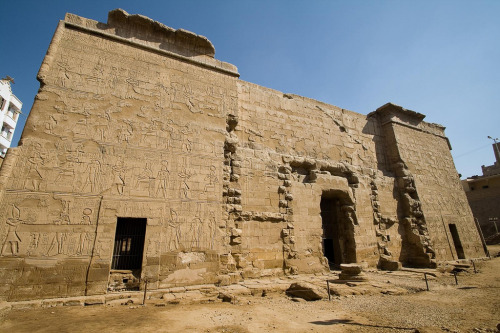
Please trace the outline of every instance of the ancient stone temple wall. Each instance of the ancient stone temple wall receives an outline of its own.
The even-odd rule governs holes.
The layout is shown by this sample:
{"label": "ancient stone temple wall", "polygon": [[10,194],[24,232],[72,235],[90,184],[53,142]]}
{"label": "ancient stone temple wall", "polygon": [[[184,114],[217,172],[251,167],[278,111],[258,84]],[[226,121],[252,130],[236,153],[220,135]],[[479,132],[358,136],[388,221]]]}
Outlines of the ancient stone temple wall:
{"label": "ancient stone temple wall", "polygon": [[296,95],[287,94],[239,80],[236,66],[214,59],[214,46],[204,37],[182,30],[175,30],[140,15],[129,15],[121,10],[111,11],[106,24],[69,14],[59,24],[38,76],[41,85],[18,147],[9,151],[0,171],[0,299],[9,300],[101,294],[119,290],[152,289],[208,283],[227,284],[254,277],[319,272],[343,263],[358,263],[385,268],[399,262],[410,265],[431,266],[438,261],[460,257],[450,241],[458,231],[463,252],[467,258],[484,256],[467,204],[456,175],[442,127],[422,122],[423,116],[390,104],[367,116]]}
{"label": "ancient stone temple wall", "polygon": [[[437,257],[459,259],[449,225],[453,223],[457,226],[465,257],[476,257],[482,254],[481,242],[464,192],[459,190],[459,177],[451,157],[448,153],[449,149],[449,144],[443,133],[441,139],[430,131],[437,131],[435,127],[427,125],[420,132],[400,126],[396,129],[403,160],[407,163],[409,169],[414,176],[415,186],[418,191],[429,234],[432,240]],[[411,130],[413,135],[408,135]]]}
{"label": "ancient stone temple wall", "polygon": [[[401,233],[404,237],[399,261],[425,265],[436,259],[459,259],[482,256],[481,242],[463,191],[459,187],[459,178],[449,153],[450,147],[448,140],[444,135],[444,126],[422,122],[424,115],[390,104],[386,104],[371,115],[378,118],[385,136],[387,151],[397,182],[397,187],[400,194],[400,205],[399,212],[401,224]],[[458,236],[453,234],[454,227],[449,225],[454,225],[458,231]],[[459,247],[464,251],[458,256]]]}
{"label": "ancient stone temple wall", "polygon": [[[383,154],[377,156],[374,142],[377,138],[377,125],[374,120],[367,123],[365,116],[316,101],[295,95],[290,95],[244,82],[239,81],[239,121],[236,132],[239,142],[238,149],[242,158],[241,174],[238,183],[242,190],[241,203],[243,210],[252,223],[259,225],[259,221],[252,221],[253,214],[260,220],[264,214],[272,221],[278,213],[286,224],[276,226],[275,233],[282,234],[287,267],[293,271],[310,271],[323,269],[322,228],[320,203],[322,194],[334,190],[330,195],[342,198],[342,205],[351,207],[354,219],[349,222],[351,230],[344,232],[352,234],[351,242],[359,261],[377,262],[379,255],[372,212],[370,182],[377,173],[377,166],[385,163]],[[268,249],[278,258],[283,256],[281,248]],[[263,244],[258,237],[252,237],[259,244]],[[391,215],[396,216],[395,205]]]}
{"label": "ancient stone temple wall", "polygon": [[[103,37],[90,30],[84,30],[72,25],[73,20],[87,27],[95,23],[68,15],[58,29],[39,74],[42,84],[24,132],[21,146],[7,159],[2,172],[11,172],[5,180],[2,207],[9,224],[2,223],[2,235],[9,235],[1,254],[16,270],[6,279],[2,279],[3,291],[22,299],[39,292],[47,297],[102,293],[107,290],[117,217],[147,218],[143,274],[149,278],[150,286],[175,284],[177,277],[170,275],[174,269],[183,283],[217,282],[215,277],[219,269],[218,253],[224,252],[225,224],[221,209],[223,177],[223,150],[227,115],[237,109],[236,70],[233,66],[225,73],[153,52],[138,45]],[[196,254],[180,258],[169,254],[187,250]],[[188,267],[197,274],[182,275],[182,270]]]}

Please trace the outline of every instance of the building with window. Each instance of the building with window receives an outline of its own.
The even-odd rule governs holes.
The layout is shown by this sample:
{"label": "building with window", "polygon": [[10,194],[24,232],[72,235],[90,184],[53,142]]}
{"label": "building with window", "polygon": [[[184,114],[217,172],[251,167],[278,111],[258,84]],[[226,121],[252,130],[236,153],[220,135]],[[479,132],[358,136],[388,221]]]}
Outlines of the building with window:
{"label": "building with window", "polygon": [[500,143],[494,143],[493,148],[496,159],[495,164],[488,166],[482,166],[482,176],[475,175],[462,181],[463,186],[473,214],[478,221],[485,238],[498,233],[498,220],[500,217],[500,156],[499,152],[500,148]]}
{"label": "building with window", "polygon": [[3,160],[7,150],[11,145],[12,138],[14,133],[19,115],[21,113],[22,103],[12,92],[11,84],[15,81],[8,76],[5,78],[0,80],[0,121],[2,125],[0,139],[0,154]]}

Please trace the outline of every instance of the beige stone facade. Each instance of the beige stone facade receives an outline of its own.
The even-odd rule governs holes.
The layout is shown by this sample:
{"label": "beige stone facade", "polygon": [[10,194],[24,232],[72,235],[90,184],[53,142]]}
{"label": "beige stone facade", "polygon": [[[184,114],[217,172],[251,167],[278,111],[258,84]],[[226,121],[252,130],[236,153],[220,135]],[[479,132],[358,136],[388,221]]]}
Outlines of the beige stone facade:
{"label": "beige stone facade", "polygon": [[482,169],[483,175],[470,177],[461,181],[474,216],[478,221],[485,239],[496,234],[500,226],[499,217],[500,219],[500,175],[500,143],[495,143],[492,148],[495,155],[495,161],[493,165],[487,166],[482,165]]}
{"label": "beige stone facade", "polygon": [[69,14],[59,24],[37,77],[42,84],[28,119],[19,147],[9,150],[0,172],[0,238],[2,249],[0,260],[0,298],[9,300],[101,294],[124,288],[142,288],[147,280],[149,290],[199,284],[227,284],[254,277],[320,272],[344,262],[384,267],[397,262],[412,266],[431,266],[442,260],[483,257],[483,249],[450,153],[443,126],[424,122],[421,114],[388,103],[367,116],[296,95],[290,95],[240,80],[236,66],[214,59],[214,46],[204,37],[182,30],[174,30],[147,18],[115,10],[110,12],[107,24]]}

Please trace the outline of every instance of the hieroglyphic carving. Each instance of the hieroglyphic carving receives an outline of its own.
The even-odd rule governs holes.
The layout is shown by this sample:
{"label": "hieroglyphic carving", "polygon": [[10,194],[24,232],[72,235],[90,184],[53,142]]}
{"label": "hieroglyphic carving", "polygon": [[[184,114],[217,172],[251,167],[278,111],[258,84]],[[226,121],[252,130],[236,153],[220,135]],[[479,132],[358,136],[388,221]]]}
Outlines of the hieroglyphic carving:
{"label": "hieroglyphic carving", "polygon": [[38,254],[37,252],[40,241],[40,236],[42,235],[38,232],[34,232],[30,233],[30,240],[27,251],[27,256],[34,256]]}
{"label": "hieroglyphic carving", "polygon": [[208,182],[205,186],[204,189],[205,194],[209,189],[212,189],[214,192],[216,189],[216,184],[220,183],[217,175],[216,172],[216,167],[215,165],[211,165],[209,169],[209,173],[205,178],[204,180]]}
{"label": "hieroglyphic carving", "polygon": [[81,224],[92,224],[91,218],[90,216],[92,213],[92,209],[88,208],[85,208],[82,213]]}
{"label": "hieroglyphic carving", "polygon": [[70,201],[68,200],[61,200],[62,208],[60,212],[59,219],[55,221],[55,224],[71,224],[70,215]]}

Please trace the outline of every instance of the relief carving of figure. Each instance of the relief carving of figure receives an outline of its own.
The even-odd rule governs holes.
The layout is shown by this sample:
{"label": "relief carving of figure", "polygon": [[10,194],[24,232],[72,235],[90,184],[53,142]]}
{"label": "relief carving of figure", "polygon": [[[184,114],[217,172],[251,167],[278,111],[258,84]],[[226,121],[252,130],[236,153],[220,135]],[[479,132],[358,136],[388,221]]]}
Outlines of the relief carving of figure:
{"label": "relief carving of figure", "polygon": [[31,179],[31,189],[38,192],[40,185],[41,181],[43,178],[38,168],[39,166],[44,164],[44,159],[42,155],[42,146],[38,143],[36,143],[33,152],[32,156],[28,158],[29,166],[27,179],[28,183]]}
{"label": "relief carving of figure", "polygon": [[76,253],[79,255],[85,254],[85,245],[89,243],[88,242],[92,240],[92,238],[91,234],[85,232],[81,232],[79,236],[79,240],[78,247]]}
{"label": "relief carving of figure", "polygon": [[203,232],[203,222],[201,218],[200,217],[196,217],[192,220],[190,229],[191,237],[191,248],[200,248],[201,236],[202,238]]}
{"label": "relief carving of figure", "polygon": [[180,189],[180,193],[181,197],[188,198],[189,198],[189,194],[190,188],[187,182],[187,181],[195,174],[190,171],[189,171],[185,168],[184,167],[182,171],[178,173],[178,175],[181,179]]}
{"label": "relief carving of figure", "polygon": [[149,196],[153,196],[154,190],[154,181],[153,172],[151,169],[151,163],[147,162],[146,163],[145,167],[142,171],[138,176],[136,185],[138,189],[142,189],[144,186],[148,189]]}
{"label": "relief carving of figure", "polygon": [[217,234],[217,222],[215,214],[216,213],[212,211],[209,215],[209,221],[208,225],[209,231],[208,238],[209,236],[209,248],[213,250],[215,246],[215,242]]}
{"label": "relief carving of figure", "polygon": [[118,194],[123,195],[125,183],[125,169],[123,165],[122,161],[118,163],[112,168],[113,176],[113,184],[116,188]]}
{"label": "relief carving of figure", "polygon": [[178,216],[175,210],[174,209],[170,209],[170,218],[168,222],[169,232],[170,236],[168,241],[167,244],[167,248],[169,251],[173,251],[179,249],[182,239],[181,224],[179,220]]}
{"label": "relief carving of figure", "polygon": [[137,78],[137,71],[133,70],[132,69],[129,73],[129,77],[128,77],[124,80],[128,83],[127,88],[125,95],[125,99],[135,99],[135,91],[138,86],[139,86],[139,82]]}
{"label": "relief carving of figure", "polygon": [[47,122],[45,122],[45,132],[49,134],[53,134],[53,130],[56,125],[57,125],[58,121],[54,116],[55,115],[49,115],[49,118]]}
{"label": "relief carving of figure", "polygon": [[167,196],[168,188],[168,178],[169,174],[168,165],[168,161],[164,159],[161,163],[162,165],[160,170],[157,175],[158,183],[156,192],[156,196],[161,191],[164,198],[168,197]]}
{"label": "relief carving of figure", "polygon": [[130,124],[126,124],[124,125],[122,124],[118,130],[118,139],[120,142],[124,142],[129,143],[129,140],[133,133],[133,132],[132,128]]}
{"label": "relief carving of figure", "polygon": [[64,179],[64,181],[72,182],[75,178],[75,165],[79,164],[78,163],[78,158],[72,156],[68,154],[65,158],[66,158],[66,160],[61,167],[57,168],[59,169],[56,177],[53,183],[57,183]]}
{"label": "relief carving of figure", "polygon": [[71,78],[68,71],[69,67],[67,59],[62,58],[57,64],[59,68],[58,73],[58,82],[56,83],[59,83],[61,87],[66,87],[66,82]]}
{"label": "relief carving of figure", "polygon": [[182,145],[181,146],[182,151],[189,153],[193,150],[192,149],[193,144],[191,139],[190,136],[192,134],[192,130],[186,125],[187,126],[183,126],[180,130],[181,138]]}
{"label": "relief carving of figure", "polygon": [[12,205],[11,210],[11,218],[8,218],[6,222],[8,226],[7,236],[2,247],[1,255],[5,255],[4,254],[9,246],[10,247],[11,253],[14,256],[18,255],[19,251],[19,243],[21,240],[17,232],[18,225],[22,223],[22,221],[20,218],[20,209],[14,205]]}
{"label": "relief carving of figure", "polygon": [[95,128],[97,129],[98,139],[101,141],[105,141],[106,137],[106,134],[109,130],[109,125],[111,121],[110,110],[106,110],[103,115],[99,114],[97,115],[97,119],[95,123]]}
{"label": "relief carving of figure", "polygon": [[115,89],[117,87],[118,81],[118,73],[119,71],[117,67],[115,66],[114,65],[111,69],[111,71],[109,72],[107,80],[104,80],[108,82],[109,86],[111,89]]}
{"label": "relief carving of figure", "polygon": [[158,256],[160,252],[160,243],[161,243],[159,239],[149,239],[147,248],[147,252],[149,256]]}
{"label": "relief carving of figure", "polygon": [[28,245],[27,254],[29,256],[36,254],[40,240],[40,233],[31,233],[30,236],[30,244]]}
{"label": "relief carving of figure", "polygon": [[64,243],[67,237],[67,233],[61,232],[56,232],[56,233],[53,237],[50,243],[50,245],[46,253],[46,256],[49,256],[51,251],[53,250],[56,245],[57,245],[57,254],[61,254],[63,253]]}
{"label": "relief carving of figure", "polygon": [[84,182],[84,183],[82,190],[84,193],[90,185],[90,190],[93,194],[100,191],[102,187],[100,178],[101,172],[101,165],[100,161],[96,160],[94,160],[88,164],[84,172],[87,176]]}

